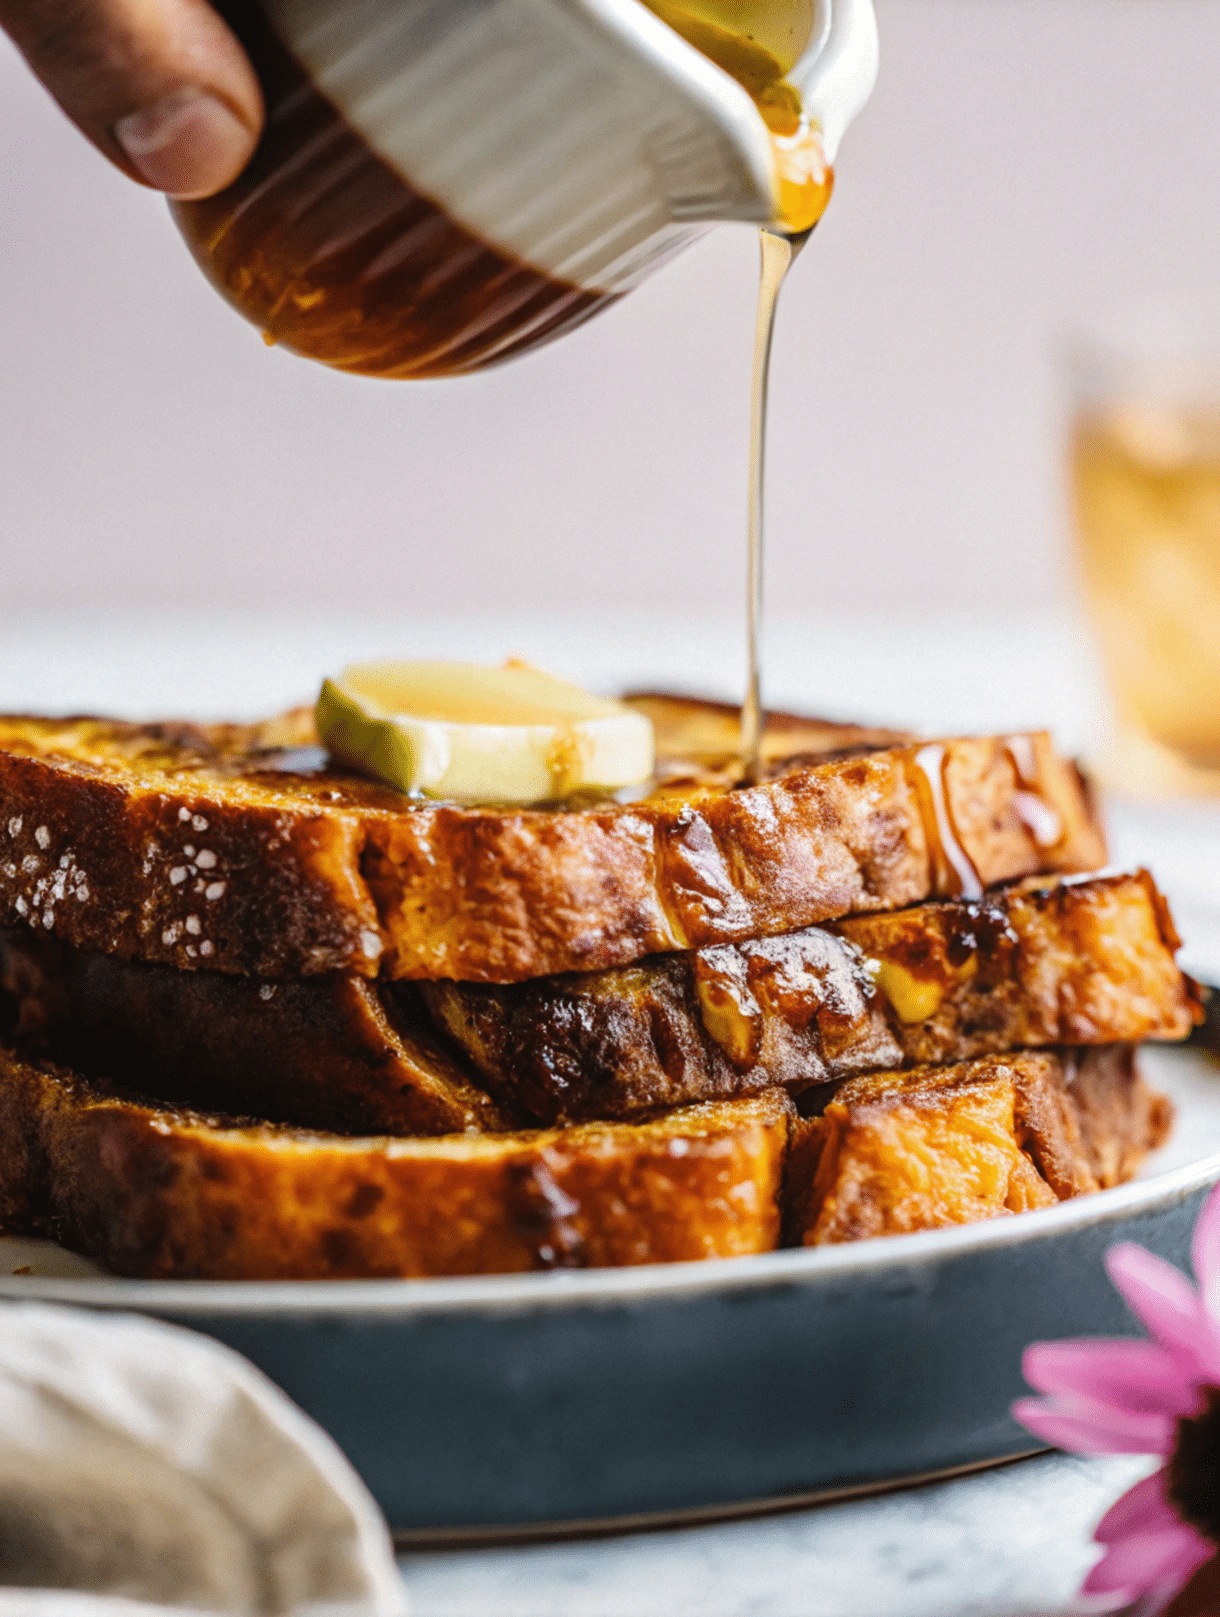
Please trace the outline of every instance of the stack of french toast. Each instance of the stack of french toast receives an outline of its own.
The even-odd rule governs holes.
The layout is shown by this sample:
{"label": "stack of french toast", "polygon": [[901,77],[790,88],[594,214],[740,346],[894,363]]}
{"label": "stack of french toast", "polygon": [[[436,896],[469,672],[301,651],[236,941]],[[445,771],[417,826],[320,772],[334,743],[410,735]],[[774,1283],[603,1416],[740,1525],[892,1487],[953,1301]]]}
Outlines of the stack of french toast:
{"label": "stack of french toast", "polygon": [[704,1259],[927,1229],[1045,1207],[1126,1179],[1169,1131],[1172,1107],[1139,1077],[1136,1046],[1185,1036],[1199,1015],[1198,992],[1176,967],[1173,922],[1147,873],[1087,875],[1105,863],[1104,839],[1084,780],[1041,733],[924,742],[904,734],[772,714],[765,733],[762,779],[740,783],[736,709],[676,696],[630,698],[656,728],[657,775],[638,791],[519,809],[414,799],[330,764],[305,710],[259,725],[130,724],[93,719],[0,718],[0,1227],[49,1236],[124,1276],[222,1278],[431,1276]]}

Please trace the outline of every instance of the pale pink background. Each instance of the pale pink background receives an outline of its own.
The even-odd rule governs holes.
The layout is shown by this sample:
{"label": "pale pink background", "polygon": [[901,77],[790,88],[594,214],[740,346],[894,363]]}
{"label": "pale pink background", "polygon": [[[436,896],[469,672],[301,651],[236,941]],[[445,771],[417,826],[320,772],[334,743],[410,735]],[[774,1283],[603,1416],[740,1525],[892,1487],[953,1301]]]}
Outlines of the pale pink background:
{"label": "pale pink background", "polygon": [[[352,381],[270,350],[207,289],[175,236],[162,203],[114,175],[59,117],[10,49],[0,41],[0,611],[67,605],[208,607],[227,605],[404,610],[734,609],[741,598],[746,389],[756,251],[748,231],[723,229],[602,318],[544,353],[482,378],[433,385]],[[1045,607],[1064,589],[1053,335],[1064,318],[1117,293],[1208,285],[1220,264],[1220,4],[1215,0],[879,0],[884,65],[877,95],[843,145],[837,198],[786,292],[775,371],[770,580],[775,611]]]}

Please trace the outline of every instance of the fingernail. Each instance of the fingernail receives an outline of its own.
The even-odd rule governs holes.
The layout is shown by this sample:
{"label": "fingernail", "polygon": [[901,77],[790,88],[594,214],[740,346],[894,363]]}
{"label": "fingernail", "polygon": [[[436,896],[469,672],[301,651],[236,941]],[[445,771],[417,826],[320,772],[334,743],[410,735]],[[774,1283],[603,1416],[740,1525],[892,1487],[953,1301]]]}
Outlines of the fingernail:
{"label": "fingernail", "polygon": [[248,161],[255,143],[253,134],[230,107],[214,95],[196,88],[185,88],[173,92],[151,106],[125,116],[114,125],[113,133],[130,161],[149,184],[175,198],[187,200],[210,196],[233,181]]}

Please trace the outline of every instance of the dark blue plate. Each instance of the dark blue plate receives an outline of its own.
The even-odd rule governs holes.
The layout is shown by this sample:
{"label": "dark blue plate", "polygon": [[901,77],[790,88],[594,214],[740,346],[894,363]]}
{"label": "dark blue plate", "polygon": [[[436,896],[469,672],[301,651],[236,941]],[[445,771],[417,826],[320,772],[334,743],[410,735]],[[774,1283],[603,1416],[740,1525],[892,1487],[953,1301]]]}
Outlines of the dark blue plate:
{"label": "dark blue plate", "polygon": [[14,1265],[33,1261],[35,1274],[0,1280],[0,1295],[147,1312],[209,1333],[247,1355],[339,1440],[399,1532],[584,1521],[721,1508],[877,1483],[993,1461],[1036,1446],[1007,1412],[1022,1388],[1020,1354],[1030,1340],[1081,1334],[1134,1333],[1135,1324],[1105,1278],[1101,1260],[1108,1244],[1132,1239],[1185,1266],[1192,1224],[1209,1186],[1220,1179],[1220,1074],[1196,1051],[1150,1052],[1148,1076],[1173,1094],[1180,1112],[1174,1139],[1145,1179],[1053,1208],[968,1227],[756,1258],[634,1269],[409,1282],[159,1283],[51,1276],[44,1249],[8,1242]]}

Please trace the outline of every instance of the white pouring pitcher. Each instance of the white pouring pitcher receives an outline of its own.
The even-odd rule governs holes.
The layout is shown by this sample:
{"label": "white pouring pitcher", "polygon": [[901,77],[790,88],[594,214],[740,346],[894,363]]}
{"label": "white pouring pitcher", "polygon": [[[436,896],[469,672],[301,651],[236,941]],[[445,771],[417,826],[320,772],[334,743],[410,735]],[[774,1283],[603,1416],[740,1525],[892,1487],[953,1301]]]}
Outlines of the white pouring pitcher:
{"label": "white pouring pitcher", "polygon": [[[265,86],[268,131],[246,173],[217,199],[174,205],[178,223],[212,282],[274,342],[342,369],[378,376],[450,375],[493,364],[556,336],[627,290],[714,221],[782,222],[778,145],[748,90],[637,0],[264,0],[232,0],[220,6],[246,43]],[[872,0],[812,0],[809,41],[786,75],[830,165],[844,131],[871,91],[878,61]]]}

